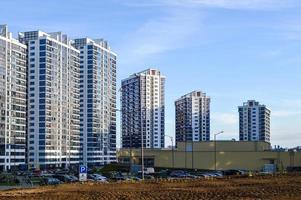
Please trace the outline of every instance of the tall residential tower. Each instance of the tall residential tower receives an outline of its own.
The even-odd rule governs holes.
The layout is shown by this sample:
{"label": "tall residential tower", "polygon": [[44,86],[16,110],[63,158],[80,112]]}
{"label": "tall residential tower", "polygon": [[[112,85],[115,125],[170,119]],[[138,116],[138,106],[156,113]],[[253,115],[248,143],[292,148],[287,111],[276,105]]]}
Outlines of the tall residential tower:
{"label": "tall residential tower", "polygon": [[102,40],[94,40],[87,38],[75,39],[75,46],[80,52],[80,124],[81,146],[81,163],[90,166],[102,165],[111,162],[116,161],[116,54],[111,50],[106,41]]}
{"label": "tall residential tower", "polygon": [[270,142],[270,115],[271,111],[264,105],[258,104],[260,103],[254,100],[248,100],[250,101],[244,103],[243,106],[239,106],[238,108],[239,114],[239,140],[242,141],[263,141]]}
{"label": "tall residential tower", "polygon": [[153,69],[149,69],[139,73],[133,74],[129,78],[122,80],[121,91],[122,92],[121,99],[122,123],[122,147],[125,148],[133,147],[137,148],[141,147],[143,140],[143,146],[146,148],[164,148],[165,126],[165,106],[164,108],[165,101],[164,97],[165,77],[157,70]]}
{"label": "tall residential tower", "polygon": [[9,33],[6,25],[0,25],[0,171],[6,171],[16,167],[21,164],[25,164],[26,154],[26,113],[27,105],[26,101],[27,83],[26,53],[26,46],[13,39],[11,33]]}
{"label": "tall residential tower", "polygon": [[79,85],[80,74],[79,51],[72,46],[72,41],[65,35],[59,32],[55,33],[46,33],[41,31],[19,32],[19,41],[27,45],[28,51],[28,161],[29,167],[41,168],[56,167],[67,167],[70,165],[76,165],[79,163],[80,138],[80,102],[79,94],[80,90]]}
{"label": "tall residential tower", "polygon": [[176,123],[176,142],[191,141],[210,141],[210,97],[206,96],[206,94],[199,91],[194,91],[187,94],[175,101]]}

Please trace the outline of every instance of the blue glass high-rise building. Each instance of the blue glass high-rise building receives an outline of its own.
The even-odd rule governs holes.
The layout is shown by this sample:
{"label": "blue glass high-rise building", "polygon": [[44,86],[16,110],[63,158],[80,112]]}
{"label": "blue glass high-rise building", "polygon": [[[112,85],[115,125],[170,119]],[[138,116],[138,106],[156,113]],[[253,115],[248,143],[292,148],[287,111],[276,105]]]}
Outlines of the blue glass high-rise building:
{"label": "blue glass high-rise building", "polygon": [[164,148],[165,142],[164,143],[165,133],[165,83],[166,77],[158,70],[150,68],[141,72],[133,74],[126,79],[123,79],[121,85],[121,99],[122,121],[121,131],[122,133],[122,148],[141,148],[142,146],[145,148]]}
{"label": "blue glass high-rise building", "polygon": [[79,39],[75,39],[75,47],[80,50],[80,119],[81,151],[81,162],[86,165],[91,166],[101,165],[115,161],[116,161],[116,54],[112,52],[106,41],[102,40],[94,40],[87,38],[83,38]]}
{"label": "blue glass high-rise building", "polygon": [[243,106],[239,106],[238,108],[239,116],[239,140],[242,141],[261,141],[270,142],[270,123],[271,111],[265,106],[254,100],[247,100],[249,101],[243,103]]}
{"label": "blue glass high-rise building", "polygon": [[210,105],[211,99],[204,93],[200,91],[193,91],[181,97],[175,101],[175,111],[176,115],[175,117],[176,125],[175,123],[176,137],[176,143],[180,142],[193,141],[210,141]]}

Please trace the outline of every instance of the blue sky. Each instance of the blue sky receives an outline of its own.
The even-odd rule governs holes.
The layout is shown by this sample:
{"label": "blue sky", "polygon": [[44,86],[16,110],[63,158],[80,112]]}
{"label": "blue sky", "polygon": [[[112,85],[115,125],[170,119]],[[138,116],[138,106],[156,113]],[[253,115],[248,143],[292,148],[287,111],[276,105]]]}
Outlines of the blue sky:
{"label": "blue sky", "polygon": [[255,99],[266,105],[272,110],[271,129],[271,141],[273,145],[280,145],[286,147],[301,145],[301,8],[301,2],[297,0],[155,0],[119,0],[103,1],[91,0],[45,1],[25,0],[1,0],[0,24],[9,24],[9,28],[16,38],[17,32],[38,29],[48,32],[59,31],[66,33],[72,38],[80,37],[103,38],[109,41],[112,48],[118,55],[118,85],[120,85],[120,80],[135,72],[151,67],[160,69],[167,78],[166,83],[166,133],[174,136],[174,101],[182,95],[194,90],[201,90],[211,96],[212,100],[211,108],[212,116],[211,125],[213,133],[222,130],[226,131],[217,139],[238,139],[238,118],[237,107],[249,99]]}

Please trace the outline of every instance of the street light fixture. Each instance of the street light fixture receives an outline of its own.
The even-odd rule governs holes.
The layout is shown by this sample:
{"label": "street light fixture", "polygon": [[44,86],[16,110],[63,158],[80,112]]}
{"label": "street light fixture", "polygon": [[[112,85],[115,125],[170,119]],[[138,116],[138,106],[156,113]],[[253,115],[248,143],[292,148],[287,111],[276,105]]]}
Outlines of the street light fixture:
{"label": "street light fixture", "polygon": [[214,151],[215,149],[214,154],[214,168],[216,172],[217,166],[217,159],[216,150],[217,152],[216,143],[216,136],[220,134],[224,133],[224,131],[221,131],[215,134],[214,135]]}
{"label": "street light fixture", "polygon": [[141,168],[142,176],[142,180],[144,180],[144,141],[143,143],[144,137],[143,132],[142,130],[141,137]]}

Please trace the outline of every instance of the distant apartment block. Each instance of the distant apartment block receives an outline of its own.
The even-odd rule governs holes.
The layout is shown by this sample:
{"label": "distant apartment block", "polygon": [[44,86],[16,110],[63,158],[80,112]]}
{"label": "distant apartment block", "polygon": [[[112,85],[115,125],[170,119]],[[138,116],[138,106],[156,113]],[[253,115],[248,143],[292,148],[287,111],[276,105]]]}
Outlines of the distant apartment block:
{"label": "distant apartment block", "polygon": [[239,137],[240,141],[263,141],[270,142],[270,115],[271,111],[264,105],[258,104],[260,103],[254,100],[248,100],[250,101],[244,103],[243,106],[239,106],[238,108],[239,114]]}
{"label": "distant apartment block", "polygon": [[80,39],[75,39],[74,45],[80,52],[80,130],[81,140],[80,144],[81,154],[81,163],[90,166],[101,165],[116,161],[116,54],[111,50],[106,41],[100,39],[98,40],[94,40],[87,38],[82,38]]}
{"label": "distant apartment block", "polygon": [[210,97],[206,96],[206,94],[200,91],[194,91],[187,94],[175,101],[176,125],[175,123],[176,135],[176,142],[191,141],[210,141]]}
{"label": "distant apartment block", "polygon": [[79,57],[80,51],[72,46],[72,41],[65,35],[59,32],[53,33],[46,33],[41,31],[19,32],[19,41],[27,45],[28,51],[28,161],[29,167],[41,168],[56,167],[66,167],[79,163],[80,155],[80,73],[80,64]]}
{"label": "distant apartment block", "polygon": [[129,78],[122,80],[121,89],[121,100],[122,122],[122,147],[127,148],[131,147],[138,148],[142,146],[142,141],[145,148],[164,148],[165,126],[165,77],[157,70],[153,69],[149,69],[132,75]]}
{"label": "distant apartment block", "polygon": [[0,25],[0,171],[4,171],[16,168],[21,164],[25,165],[26,159],[26,109],[27,105],[26,101],[27,83],[26,53],[26,46],[13,39],[11,33],[9,33],[6,25]]}

